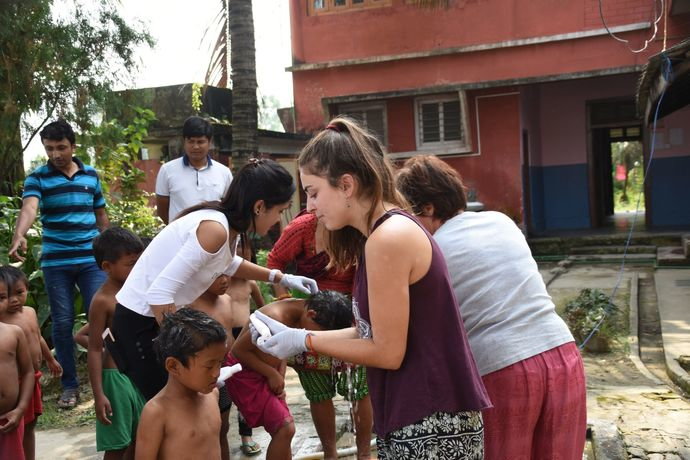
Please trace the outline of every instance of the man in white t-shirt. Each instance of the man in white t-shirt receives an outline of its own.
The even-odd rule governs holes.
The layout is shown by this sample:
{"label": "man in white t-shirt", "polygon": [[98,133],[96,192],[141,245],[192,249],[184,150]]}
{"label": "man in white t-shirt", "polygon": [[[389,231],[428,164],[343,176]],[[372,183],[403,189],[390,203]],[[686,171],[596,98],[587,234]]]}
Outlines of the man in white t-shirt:
{"label": "man in white t-shirt", "polygon": [[193,116],[187,119],[183,126],[183,133],[185,154],[181,157],[164,164],[159,171],[156,182],[156,196],[157,212],[160,218],[167,224],[178,216],[180,212],[189,207],[205,201],[221,200],[225,194],[232,180],[232,175],[228,167],[210,158],[209,153],[213,131],[211,124],[201,117]]}

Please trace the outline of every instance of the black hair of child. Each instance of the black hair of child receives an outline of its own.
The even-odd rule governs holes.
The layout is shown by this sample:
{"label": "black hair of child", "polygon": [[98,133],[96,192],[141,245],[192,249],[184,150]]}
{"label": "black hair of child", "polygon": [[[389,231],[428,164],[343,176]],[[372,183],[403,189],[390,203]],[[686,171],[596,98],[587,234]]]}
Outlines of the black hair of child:
{"label": "black hair of child", "polygon": [[342,329],[352,326],[354,319],[351,300],[348,296],[339,292],[330,290],[324,290],[318,292],[307,299],[305,303],[306,308],[315,312],[316,314],[313,320],[326,330]]}
{"label": "black hair of child", "polygon": [[227,339],[226,331],[220,323],[205,313],[185,307],[174,313],[166,315],[163,320],[158,337],[154,340],[154,349],[161,364],[169,357],[175,358],[183,365],[187,367],[190,358],[200,351],[215,343],[225,343]]}
{"label": "black hair of child", "polygon": [[0,267],[0,271],[2,274],[2,280],[7,284],[8,294],[11,295],[14,291],[14,287],[17,282],[23,282],[28,290],[29,284],[28,279],[25,273],[21,270],[11,265],[7,265]]}
{"label": "black hair of child", "polygon": [[94,256],[98,267],[102,269],[103,262],[107,261],[113,263],[125,255],[134,254],[138,254],[144,251],[144,245],[139,237],[130,231],[121,227],[109,227],[93,239],[93,246]]}
{"label": "black hair of child", "polygon": [[71,125],[61,118],[48,124],[40,131],[40,137],[42,141],[46,139],[54,141],[60,141],[67,138],[71,145],[75,145],[76,141],[76,137]]}
{"label": "black hair of child", "polygon": [[203,118],[196,116],[191,116],[186,119],[182,129],[184,138],[201,137],[205,137],[211,140],[213,133],[213,128],[210,122]]}
{"label": "black hair of child", "polygon": [[144,236],[140,236],[140,239],[143,245],[144,249],[146,249],[153,239],[152,237]]}
{"label": "black hair of child", "polygon": [[0,266],[0,287],[4,286],[7,292],[8,297],[11,293],[10,291],[12,286],[14,283],[10,281],[6,268],[11,267],[10,265]]}

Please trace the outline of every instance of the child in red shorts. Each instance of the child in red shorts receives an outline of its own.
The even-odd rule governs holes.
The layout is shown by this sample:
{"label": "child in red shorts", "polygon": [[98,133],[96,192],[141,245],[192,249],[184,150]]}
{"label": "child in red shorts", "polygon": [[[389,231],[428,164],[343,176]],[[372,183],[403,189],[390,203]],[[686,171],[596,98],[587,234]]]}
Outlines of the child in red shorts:
{"label": "child in red shorts", "polygon": [[[285,401],[284,379],[286,362],[261,352],[252,342],[248,327],[244,327],[232,348],[232,353],[225,365],[232,365],[239,362],[244,368],[225,383],[231,398],[245,418],[246,422],[252,427],[263,426],[272,438],[267,450],[267,460],[291,458],[290,444],[295,431],[294,421]],[[306,299],[288,299],[276,301],[261,308],[262,313],[288,326],[316,330],[330,330],[351,327],[353,320],[351,301],[348,297],[335,291],[321,291]]]}
{"label": "child in red shorts", "polygon": [[42,414],[43,409],[42,402],[42,394],[39,381],[42,374],[40,370],[43,359],[45,359],[54,378],[62,375],[62,368],[50,351],[47,344],[41,335],[35,309],[29,306],[25,306],[29,290],[28,281],[23,271],[10,265],[0,268],[6,279],[8,286],[8,307],[0,316],[0,321],[18,326],[22,329],[26,338],[34,370],[34,384],[31,401],[27,407],[24,418],[24,434],[23,441],[26,460],[35,460],[35,435],[34,431],[38,416]]}
{"label": "child in red shorts", "polygon": [[[24,432],[24,423],[23,419],[31,398],[34,385],[34,373],[26,337],[22,329],[18,326],[0,322],[0,460],[25,459],[23,444]],[[9,302],[8,280],[4,272],[0,270],[0,315],[6,314]]]}

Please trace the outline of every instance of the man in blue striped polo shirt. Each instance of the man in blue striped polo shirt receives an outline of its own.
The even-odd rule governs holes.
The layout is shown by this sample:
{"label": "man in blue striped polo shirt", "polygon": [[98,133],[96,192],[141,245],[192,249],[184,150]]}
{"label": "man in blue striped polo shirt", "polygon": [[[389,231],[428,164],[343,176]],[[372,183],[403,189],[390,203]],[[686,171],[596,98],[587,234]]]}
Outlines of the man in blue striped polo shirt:
{"label": "man in blue striped polo shirt", "polygon": [[48,156],[47,164],[37,169],[25,179],[23,201],[9,254],[19,260],[25,260],[20,253],[27,250],[25,235],[35,220],[39,207],[43,227],[41,265],[49,300],[52,320],[52,338],[58,360],[64,369],[61,381],[64,390],[57,404],[64,408],[73,408],[78,401],[79,393],[74,354],[74,344],[72,335],[74,320],[74,287],[78,285],[86,311],[93,295],[105,279],[105,275],[96,265],[92,248],[92,239],[109,225],[99,178],[94,168],[85,165],[73,155],[76,147],[74,132],[69,124],[62,119],[47,125],[40,133],[42,143]]}

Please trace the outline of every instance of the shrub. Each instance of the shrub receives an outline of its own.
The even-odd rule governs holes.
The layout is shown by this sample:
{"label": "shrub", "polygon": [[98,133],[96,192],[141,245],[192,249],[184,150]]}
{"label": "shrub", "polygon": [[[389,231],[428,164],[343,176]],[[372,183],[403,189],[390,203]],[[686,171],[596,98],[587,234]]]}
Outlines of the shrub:
{"label": "shrub", "polygon": [[611,300],[609,296],[597,289],[584,288],[576,299],[567,302],[564,313],[566,322],[577,341],[581,343],[591,335],[598,324],[598,330],[593,334],[592,339],[596,337],[598,341],[602,342],[596,351],[608,351],[611,343],[621,332],[619,322],[621,311]]}

